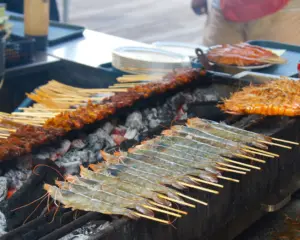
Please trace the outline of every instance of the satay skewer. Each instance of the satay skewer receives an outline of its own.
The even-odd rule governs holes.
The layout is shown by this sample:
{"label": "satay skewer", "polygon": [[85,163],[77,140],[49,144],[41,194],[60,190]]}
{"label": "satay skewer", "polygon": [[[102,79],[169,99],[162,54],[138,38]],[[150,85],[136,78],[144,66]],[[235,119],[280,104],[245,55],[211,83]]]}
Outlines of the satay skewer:
{"label": "satay skewer", "polygon": [[271,137],[271,139],[279,142],[287,143],[295,145],[299,145],[299,143],[297,142],[290,141],[282,139],[276,138]]}
{"label": "satay skewer", "polygon": [[279,147],[288,149],[292,149],[292,147],[276,143],[270,142],[263,140],[256,140],[259,142],[264,143],[268,145],[278,146]]}
{"label": "satay skewer", "polygon": [[238,183],[241,182],[237,179],[227,177],[223,176],[217,176],[217,178],[229,181]]}
{"label": "satay skewer", "polygon": [[166,209],[171,211],[176,212],[180,214],[186,215],[189,214],[185,211],[184,211],[170,207],[157,203],[153,201],[149,201],[150,204],[153,205],[157,206],[161,208]]}
{"label": "satay skewer", "polygon": [[215,194],[219,194],[219,192],[217,191],[202,187],[196,185],[190,184],[180,181],[178,181],[178,183],[184,186],[196,189],[207,192]]}
{"label": "satay skewer", "polygon": [[254,151],[252,150],[246,149],[242,149],[243,151],[257,155],[264,156],[270,158],[274,158],[274,156],[272,155],[267,154],[259,152]]}
{"label": "satay skewer", "polygon": [[252,147],[245,145],[243,147],[254,151],[257,152],[259,152],[267,154],[275,157],[279,157],[279,155],[271,152],[267,151]]}
{"label": "satay skewer", "polygon": [[216,169],[222,170],[222,171],[235,173],[245,175],[248,173],[240,171],[239,171],[227,168],[220,167],[216,167]]}
{"label": "satay skewer", "polygon": [[140,217],[144,218],[157,222],[169,225],[170,223],[171,225],[170,221],[165,220],[158,218],[149,216],[136,212],[134,212],[134,214]]}
{"label": "satay skewer", "polygon": [[214,186],[221,188],[225,187],[224,186],[220,184],[215,183],[206,181],[199,178],[192,177],[188,177],[192,180],[200,183],[203,183]]}
{"label": "satay skewer", "polygon": [[261,170],[261,168],[250,164],[246,164],[241,162],[235,161],[228,158],[223,157],[223,160],[229,162],[239,165],[247,167],[254,169]]}
{"label": "satay skewer", "polygon": [[197,207],[193,204],[192,204],[182,201],[172,198],[166,196],[162,194],[158,194],[158,198],[159,197],[163,199],[167,200],[171,202],[173,202],[186,206],[193,208],[195,208]]}
{"label": "satay skewer", "polygon": [[170,215],[176,217],[181,218],[182,216],[176,213],[175,213],[168,211],[157,208],[152,206],[146,205],[141,205],[144,207],[151,210],[162,213]]}
{"label": "satay skewer", "polygon": [[216,164],[227,167],[230,169],[231,168],[244,171],[246,172],[250,172],[252,170],[245,168],[236,166],[224,163],[219,163],[219,162]]}

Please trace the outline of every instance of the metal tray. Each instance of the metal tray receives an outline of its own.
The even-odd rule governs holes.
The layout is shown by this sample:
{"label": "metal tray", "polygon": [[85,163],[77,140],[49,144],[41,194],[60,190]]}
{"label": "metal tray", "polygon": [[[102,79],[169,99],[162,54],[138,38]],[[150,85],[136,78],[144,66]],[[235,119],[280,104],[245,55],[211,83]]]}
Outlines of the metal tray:
{"label": "metal tray", "polygon": [[[65,42],[75,38],[81,37],[85,28],[80,26],[65,24],[66,23],[61,23],[54,21],[50,21],[48,39],[48,45],[51,46]],[[13,24],[12,31],[13,34],[22,37],[24,37],[24,17],[22,16],[17,16],[13,14],[14,15],[10,15],[9,22]]]}
{"label": "metal tray", "polygon": [[[233,76],[236,78],[243,79],[247,79],[251,81],[251,82],[258,83],[265,83],[270,81],[275,80],[280,78],[280,76],[276,75],[263,73],[247,71],[246,71],[239,73]],[[297,81],[300,79],[298,78],[289,77],[289,79]]]}
{"label": "metal tray", "polygon": [[279,42],[260,40],[251,40],[253,41],[248,41],[249,44],[256,45],[267,48],[278,49],[284,49],[287,51],[281,56],[289,61],[285,64],[281,65],[274,65],[267,68],[258,70],[254,70],[254,71],[264,73],[283,76],[292,76],[298,73],[297,70],[297,65],[300,60],[300,46],[293,45],[281,43]]}

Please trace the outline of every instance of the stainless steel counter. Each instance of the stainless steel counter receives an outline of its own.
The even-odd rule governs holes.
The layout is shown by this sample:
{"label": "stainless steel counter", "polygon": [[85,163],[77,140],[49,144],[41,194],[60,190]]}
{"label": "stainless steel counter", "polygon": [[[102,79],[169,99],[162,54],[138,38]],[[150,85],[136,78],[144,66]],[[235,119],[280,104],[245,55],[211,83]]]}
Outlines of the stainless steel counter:
{"label": "stainless steel counter", "polygon": [[115,48],[125,46],[149,46],[149,45],[142,43],[118,37],[90,30],[84,30],[83,37],[64,43],[48,48],[48,54],[61,59],[97,68],[100,65],[108,63],[112,61],[112,52]]}

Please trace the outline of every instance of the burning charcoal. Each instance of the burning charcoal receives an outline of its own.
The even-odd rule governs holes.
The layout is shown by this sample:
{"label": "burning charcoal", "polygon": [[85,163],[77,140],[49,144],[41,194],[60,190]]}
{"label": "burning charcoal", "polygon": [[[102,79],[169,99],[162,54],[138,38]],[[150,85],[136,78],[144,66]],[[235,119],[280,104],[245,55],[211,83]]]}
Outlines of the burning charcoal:
{"label": "burning charcoal", "polygon": [[31,171],[26,169],[20,170],[11,169],[7,172],[6,172],[4,176],[7,178],[8,186],[8,188],[20,189],[24,182],[28,179],[31,174]]}
{"label": "burning charcoal", "polygon": [[88,144],[91,146],[95,144],[98,140],[98,136],[94,133],[93,134],[89,134],[87,138]]}
{"label": "burning charcoal", "polygon": [[[5,177],[0,177],[0,202],[4,200],[5,199],[7,195],[7,191],[8,187],[7,178]],[[1,214],[0,216],[0,231],[1,229]],[[1,234],[1,230],[0,232]]]}
{"label": "burning charcoal", "polygon": [[99,140],[100,139],[105,139],[106,144],[109,144],[110,146],[114,146],[116,145],[114,141],[111,136],[106,133],[103,129],[98,129],[95,133]]}
{"label": "burning charcoal", "polygon": [[114,128],[114,125],[112,123],[108,122],[106,122],[103,127],[103,129],[106,133],[110,134]]}
{"label": "burning charcoal", "polygon": [[124,126],[120,125],[118,126],[112,130],[111,134],[124,136],[126,132],[127,128]]}
{"label": "burning charcoal", "polygon": [[219,99],[223,98],[227,98],[229,97],[231,92],[232,92],[232,86],[221,84],[213,84],[212,87],[214,93],[215,93],[218,98]]}
{"label": "burning charcoal", "polygon": [[179,93],[167,100],[167,102],[170,102],[172,106],[178,106],[184,103],[185,101],[185,97],[183,93],[181,92]]}
{"label": "burning charcoal", "polygon": [[124,134],[124,138],[129,139],[133,139],[137,136],[138,132],[138,130],[134,128],[132,129],[133,128],[128,128],[125,135]]}
{"label": "burning charcoal", "polygon": [[69,150],[71,146],[71,142],[68,140],[63,140],[60,145],[60,147],[57,151],[57,153],[61,156],[62,156]]}
{"label": "burning charcoal", "polygon": [[32,157],[34,157],[30,154],[27,155],[23,157],[18,159],[16,164],[16,168],[20,170],[27,169],[28,169],[28,170],[32,168]]}
{"label": "burning charcoal", "polygon": [[205,102],[209,102],[218,101],[219,100],[217,96],[214,94],[205,94],[204,96],[204,100]]}
{"label": "burning charcoal", "polygon": [[161,122],[160,120],[156,119],[157,120],[153,119],[149,121],[149,127],[150,129],[158,127]]}
{"label": "burning charcoal", "polygon": [[37,154],[34,156],[37,160],[38,159],[43,160],[51,158],[50,157],[50,153],[48,152],[41,152]]}
{"label": "burning charcoal", "polygon": [[78,239],[83,240],[88,239],[92,236],[102,231],[108,227],[110,226],[109,222],[99,221],[99,224],[98,222],[94,223],[95,222],[89,222],[83,226],[75,230],[62,238],[58,239],[61,240],[73,240]]}
{"label": "burning charcoal", "polygon": [[143,128],[143,121],[141,112],[134,112],[132,113],[127,117],[125,125],[126,127],[139,130]]}
{"label": "burning charcoal", "polygon": [[66,154],[67,153],[71,146],[71,142],[68,140],[64,140],[60,143],[60,147],[54,151],[54,152],[50,154],[50,159],[53,161],[55,161],[60,157]]}
{"label": "burning charcoal", "polygon": [[6,231],[5,230],[7,226],[6,218],[4,214],[0,211],[0,237],[4,235],[5,233],[6,235]]}
{"label": "burning charcoal", "polygon": [[83,149],[86,145],[86,143],[81,139],[76,139],[72,141],[71,146],[72,148],[79,149]]}
{"label": "burning charcoal", "polygon": [[103,161],[102,155],[101,155],[100,151],[96,153],[96,161],[101,162]]}
{"label": "burning charcoal", "polygon": [[81,165],[81,161],[74,161],[70,162],[60,162],[56,164],[59,166],[59,167],[64,169],[65,170],[65,174],[79,174],[79,166]]}
{"label": "burning charcoal", "polygon": [[104,144],[104,140],[102,139],[100,139],[97,143],[93,144],[95,145],[91,147],[93,148],[91,148],[93,152],[97,152],[103,148]]}
{"label": "burning charcoal", "polygon": [[190,92],[183,92],[182,94],[185,100],[184,101],[185,104],[189,104],[194,103],[196,99],[194,95]]}
{"label": "burning charcoal", "polygon": [[116,145],[119,145],[124,141],[127,139],[123,136],[121,135],[112,134],[111,136],[114,141]]}
{"label": "burning charcoal", "polygon": [[193,93],[194,96],[196,100],[196,102],[204,102],[204,98],[205,90],[203,89],[196,89]]}
{"label": "burning charcoal", "polygon": [[81,157],[81,163],[92,163],[96,162],[96,155],[90,150],[86,150],[88,151],[84,151],[84,154],[82,153],[84,157]]}

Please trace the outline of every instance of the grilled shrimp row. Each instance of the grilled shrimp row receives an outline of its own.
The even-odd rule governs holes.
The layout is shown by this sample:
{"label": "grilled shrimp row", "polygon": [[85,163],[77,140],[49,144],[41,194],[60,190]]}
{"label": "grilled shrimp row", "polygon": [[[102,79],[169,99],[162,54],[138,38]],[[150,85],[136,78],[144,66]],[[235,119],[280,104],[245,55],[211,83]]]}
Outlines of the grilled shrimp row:
{"label": "grilled shrimp row", "polygon": [[[160,211],[155,207],[166,208],[171,208],[171,202],[188,205],[184,198],[196,200],[179,192],[187,187],[191,187],[217,194],[217,190],[212,190],[200,185],[200,183],[217,186],[218,179],[222,176],[223,165],[234,167],[234,165],[228,165],[226,159],[241,156],[253,158],[254,153],[247,150],[246,146],[251,145],[261,149],[268,149],[265,143],[272,142],[271,138],[262,135],[239,129],[220,123],[196,118],[188,119],[186,126],[174,126],[169,130],[163,131],[161,136],[145,141],[126,152],[117,152],[110,154],[103,151],[101,153],[105,162],[90,165],[89,169],[81,167],[80,176],[67,176],[65,182],[56,182],[57,186],[45,185],[45,189],[52,197],[67,207],[88,211],[94,211],[109,214],[123,215],[135,219],[139,218],[143,213],[143,216],[154,217],[153,209]],[[206,206],[208,204],[199,200],[197,201]],[[253,168],[260,169],[254,165]]]}

